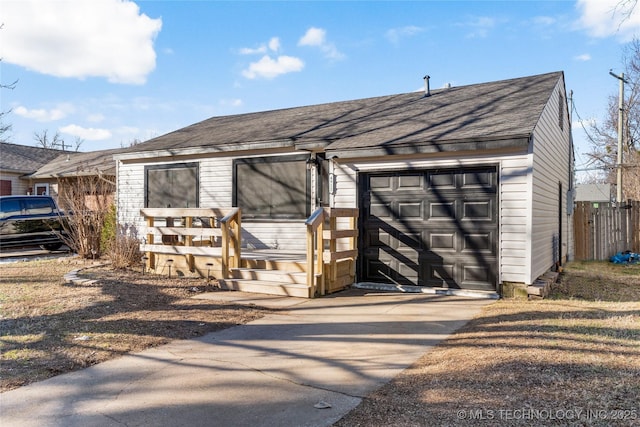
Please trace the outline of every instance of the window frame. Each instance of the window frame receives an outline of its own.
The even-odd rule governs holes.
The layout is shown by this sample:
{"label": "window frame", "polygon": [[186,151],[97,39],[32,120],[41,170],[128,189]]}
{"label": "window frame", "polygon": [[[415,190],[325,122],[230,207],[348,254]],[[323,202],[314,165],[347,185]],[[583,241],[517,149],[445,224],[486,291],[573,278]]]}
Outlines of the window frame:
{"label": "window frame", "polygon": [[[181,163],[173,163],[154,165],[146,165],[144,168],[144,204],[145,208],[149,208],[149,171],[165,170],[172,169],[195,169],[195,184],[196,188],[195,195],[195,206],[189,206],[189,208],[198,208],[200,200],[200,166],[199,162],[185,162]],[[172,208],[187,208],[184,206],[172,206]]]}
{"label": "window frame", "polygon": [[305,198],[304,202],[305,206],[304,212],[304,216],[300,216],[293,214],[260,214],[247,212],[246,208],[242,210],[242,215],[243,219],[267,220],[298,220],[308,218],[311,213],[311,172],[308,166],[310,157],[307,153],[299,155],[237,158],[233,160],[232,205],[238,207],[239,192],[238,179],[238,165],[260,164],[290,162],[304,162],[305,166]]}

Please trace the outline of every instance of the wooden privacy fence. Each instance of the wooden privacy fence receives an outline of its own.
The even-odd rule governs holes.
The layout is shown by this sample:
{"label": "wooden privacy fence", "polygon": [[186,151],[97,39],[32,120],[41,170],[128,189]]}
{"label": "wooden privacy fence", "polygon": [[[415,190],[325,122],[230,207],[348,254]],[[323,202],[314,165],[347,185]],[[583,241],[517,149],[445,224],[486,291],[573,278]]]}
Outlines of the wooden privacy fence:
{"label": "wooden privacy fence", "polygon": [[629,250],[636,253],[640,253],[640,201],[629,201],[625,204],[620,206],[614,206],[610,203],[577,202],[574,212],[574,226],[575,260],[607,260],[616,253]]}

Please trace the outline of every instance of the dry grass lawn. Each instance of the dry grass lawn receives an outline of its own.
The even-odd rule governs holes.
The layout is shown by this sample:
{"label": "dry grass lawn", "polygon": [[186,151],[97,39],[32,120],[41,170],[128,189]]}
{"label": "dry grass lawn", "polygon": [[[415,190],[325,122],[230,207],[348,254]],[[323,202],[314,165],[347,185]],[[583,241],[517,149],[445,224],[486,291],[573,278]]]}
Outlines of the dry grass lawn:
{"label": "dry grass lawn", "polygon": [[550,299],[533,301],[501,300],[486,307],[480,315],[388,384],[371,395],[336,425],[341,426],[437,426],[570,425],[625,426],[640,425],[640,265],[626,266],[603,263],[573,263],[565,270]]}
{"label": "dry grass lawn", "polygon": [[0,391],[5,391],[36,381],[89,366],[128,353],[163,344],[176,339],[185,339],[203,335],[209,332],[248,322],[262,316],[265,311],[255,308],[191,298],[196,292],[213,291],[217,289],[202,279],[174,278],[170,280],[165,276],[143,275],[138,272],[113,270],[109,268],[91,268],[82,272],[81,277],[101,279],[93,285],[74,285],[65,283],[63,275],[80,266],[64,261],[49,260],[0,264],[0,362],[2,369],[0,380]]}
{"label": "dry grass lawn", "polygon": [[[573,263],[567,267],[549,299],[533,301],[501,300],[486,307],[480,315],[389,383],[363,400],[362,404],[338,422],[337,426],[481,426],[568,425],[623,426],[640,425],[640,265],[624,266],[605,263]],[[0,385],[3,391],[172,340],[197,336],[214,330],[249,321],[264,314],[258,309],[190,298],[196,292],[216,290],[201,279],[177,279],[99,268],[87,269],[82,275],[101,279],[95,285],[66,285],[61,277],[76,266],[56,261],[39,261],[0,265],[0,335],[2,374]]]}

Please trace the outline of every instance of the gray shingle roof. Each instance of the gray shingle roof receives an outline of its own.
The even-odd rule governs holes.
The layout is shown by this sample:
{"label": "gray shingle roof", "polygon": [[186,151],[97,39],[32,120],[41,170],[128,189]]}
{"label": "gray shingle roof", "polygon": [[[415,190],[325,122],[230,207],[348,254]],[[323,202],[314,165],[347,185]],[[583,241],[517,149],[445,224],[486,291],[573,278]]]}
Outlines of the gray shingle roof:
{"label": "gray shingle roof", "polygon": [[39,147],[22,145],[3,142],[0,145],[0,170],[11,172],[27,174],[35,171],[39,168],[63,153],[66,153],[63,150],[47,149]]}
{"label": "gray shingle roof", "polygon": [[99,174],[113,176],[115,175],[115,162],[112,156],[123,149],[112,149],[110,150],[104,150],[88,152],[77,152],[60,155],[29,176],[32,178],[37,178],[41,179],[48,178],[58,178],[74,176],[87,176]]}
{"label": "gray shingle roof", "polygon": [[562,71],[488,83],[433,90],[431,96],[425,97],[423,92],[417,92],[269,111],[211,118],[134,146],[127,150],[131,152],[166,150],[170,151],[197,147],[206,150],[219,150],[226,145],[276,142],[299,147],[321,145],[330,151],[380,149],[391,151],[402,147],[429,146],[434,150],[457,149],[445,146],[471,140],[500,140],[529,138],[554,88],[563,77]]}

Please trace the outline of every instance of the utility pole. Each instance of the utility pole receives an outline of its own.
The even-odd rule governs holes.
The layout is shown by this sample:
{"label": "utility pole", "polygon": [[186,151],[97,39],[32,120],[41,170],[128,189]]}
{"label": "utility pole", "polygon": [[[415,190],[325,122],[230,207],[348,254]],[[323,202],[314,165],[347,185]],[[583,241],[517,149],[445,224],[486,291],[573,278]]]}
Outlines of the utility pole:
{"label": "utility pole", "polygon": [[622,202],[622,165],[623,157],[622,159],[623,145],[623,130],[624,108],[624,83],[627,82],[624,77],[624,73],[617,75],[610,70],[608,74],[619,80],[619,106],[618,129],[618,143],[617,162],[616,166],[617,172],[617,181],[616,185],[617,189],[616,201],[619,207]]}

